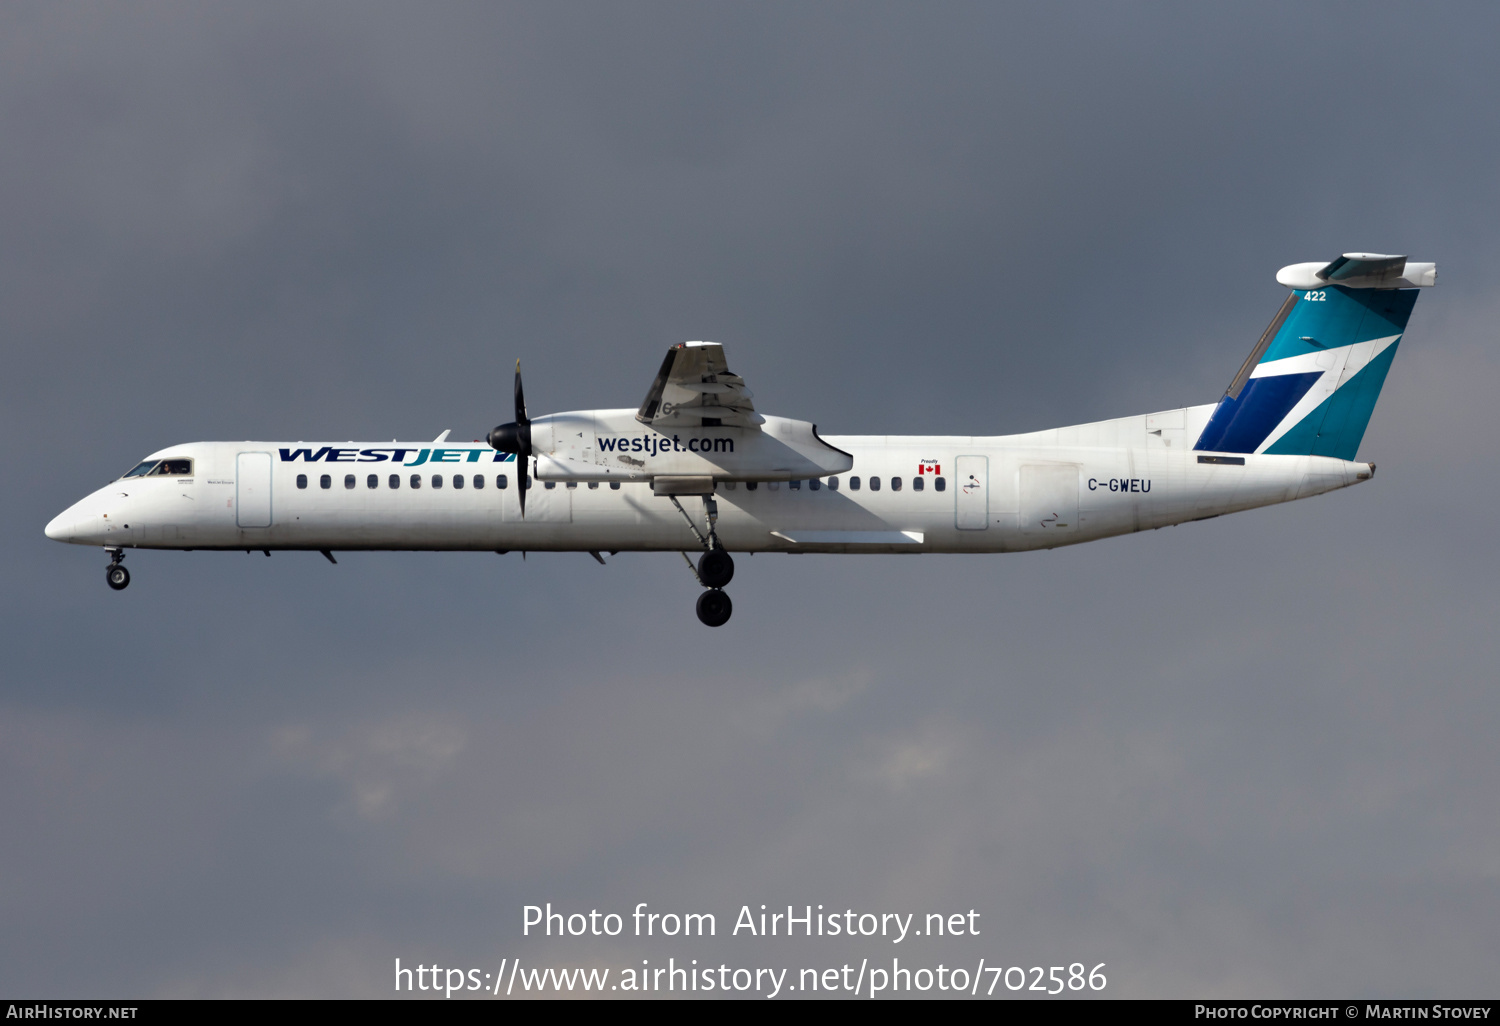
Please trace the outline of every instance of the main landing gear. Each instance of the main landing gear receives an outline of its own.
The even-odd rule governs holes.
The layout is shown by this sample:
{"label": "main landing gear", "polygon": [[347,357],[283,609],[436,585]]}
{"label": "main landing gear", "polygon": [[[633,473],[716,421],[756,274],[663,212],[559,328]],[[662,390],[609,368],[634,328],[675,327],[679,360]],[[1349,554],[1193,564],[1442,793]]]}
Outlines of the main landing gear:
{"label": "main landing gear", "polygon": [[128,571],[123,565],[124,554],[122,549],[118,548],[105,549],[111,554],[111,560],[106,569],[106,580],[109,587],[117,591],[123,590],[130,584],[130,575]]}
{"label": "main landing gear", "polygon": [[702,592],[696,603],[696,612],[701,622],[707,626],[714,627],[721,626],[729,620],[732,614],[732,601],[725,591],[715,588],[711,588]]}
{"label": "main landing gear", "polygon": [[[705,626],[718,627],[726,623],[732,615],[733,605],[729,596],[721,589],[733,579],[734,563],[728,552],[719,546],[717,538],[712,536],[711,547],[700,556],[694,575],[706,589],[699,597],[696,604],[697,616]],[[690,570],[693,565],[689,559]]]}
{"label": "main landing gear", "polygon": [[697,564],[697,576],[704,587],[712,589],[722,589],[731,581],[734,573],[734,563],[728,552],[721,548],[713,548],[703,553]]}
{"label": "main landing gear", "polygon": [[733,579],[735,562],[716,537],[717,505],[712,495],[703,495],[704,510],[708,528],[707,537],[701,531],[673,494],[670,499],[687,521],[688,525],[705,549],[695,566],[684,551],[683,556],[695,578],[706,590],[697,598],[696,609],[698,618],[705,626],[716,627],[726,624],[732,615],[733,605],[731,599],[722,589]]}

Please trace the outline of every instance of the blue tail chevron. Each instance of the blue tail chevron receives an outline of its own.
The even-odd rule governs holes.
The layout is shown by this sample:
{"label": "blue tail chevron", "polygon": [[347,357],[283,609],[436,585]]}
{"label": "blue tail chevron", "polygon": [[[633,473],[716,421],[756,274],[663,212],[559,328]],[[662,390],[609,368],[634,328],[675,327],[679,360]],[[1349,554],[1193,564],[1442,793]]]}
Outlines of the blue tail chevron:
{"label": "blue tail chevron", "polygon": [[[1349,275],[1338,271],[1365,255],[1352,255],[1316,271],[1317,265],[1293,265],[1277,277],[1285,283],[1319,287],[1294,288],[1219,403],[1194,448],[1210,452],[1318,455],[1353,461],[1420,289],[1390,287],[1391,272],[1374,288],[1325,283],[1324,272],[1334,268],[1333,281]],[[1431,284],[1436,278],[1433,270],[1419,284]],[[1387,266],[1405,258],[1382,257]]]}

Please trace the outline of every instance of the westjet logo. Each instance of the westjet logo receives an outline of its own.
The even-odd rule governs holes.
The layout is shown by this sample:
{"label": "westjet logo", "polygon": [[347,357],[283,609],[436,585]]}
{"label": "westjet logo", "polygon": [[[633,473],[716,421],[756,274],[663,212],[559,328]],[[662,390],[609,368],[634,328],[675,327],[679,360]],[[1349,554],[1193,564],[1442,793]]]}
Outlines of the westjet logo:
{"label": "westjet logo", "polygon": [[602,453],[642,452],[653,456],[661,452],[731,453],[735,451],[733,438],[690,438],[685,441],[675,434],[670,439],[659,435],[644,435],[636,438],[614,437],[608,438],[596,437],[597,450]]}
{"label": "westjet logo", "polygon": [[[487,453],[494,457],[488,462],[508,462],[516,460],[515,454],[499,452],[488,448],[439,449],[433,448],[373,448],[359,449],[324,446],[316,450],[309,448],[279,448],[281,462],[324,462],[333,463],[346,462],[355,463],[390,462],[410,467],[430,463],[477,463]],[[406,461],[407,454],[414,454],[413,460]]]}

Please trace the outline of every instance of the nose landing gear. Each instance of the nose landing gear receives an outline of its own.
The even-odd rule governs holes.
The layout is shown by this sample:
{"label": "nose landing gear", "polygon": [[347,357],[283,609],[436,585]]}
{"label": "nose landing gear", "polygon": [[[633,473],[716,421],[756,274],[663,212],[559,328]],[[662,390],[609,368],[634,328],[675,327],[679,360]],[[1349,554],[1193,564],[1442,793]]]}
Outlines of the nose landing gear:
{"label": "nose landing gear", "polygon": [[122,565],[124,557],[123,550],[118,548],[106,549],[111,555],[111,560],[106,569],[106,580],[109,587],[117,591],[124,590],[130,584],[130,575],[127,569]]}

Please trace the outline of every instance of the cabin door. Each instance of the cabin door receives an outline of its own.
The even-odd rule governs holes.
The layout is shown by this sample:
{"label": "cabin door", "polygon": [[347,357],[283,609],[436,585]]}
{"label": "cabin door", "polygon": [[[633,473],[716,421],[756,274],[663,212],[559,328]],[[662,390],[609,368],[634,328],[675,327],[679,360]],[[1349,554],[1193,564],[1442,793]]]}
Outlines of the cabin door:
{"label": "cabin door", "polygon": [[272,463],[270,454],[262,452],[242,452],[237,455],[235,508],[237,524],[243,528],[268,528],[272,522],[271,489]]}
{"label": "cabin door", "polygon": [[988,527],[988,458],[984,456],[960,456],[956,458],[954,488],[956,511],[956,527],[961,530],[982,530]]}

